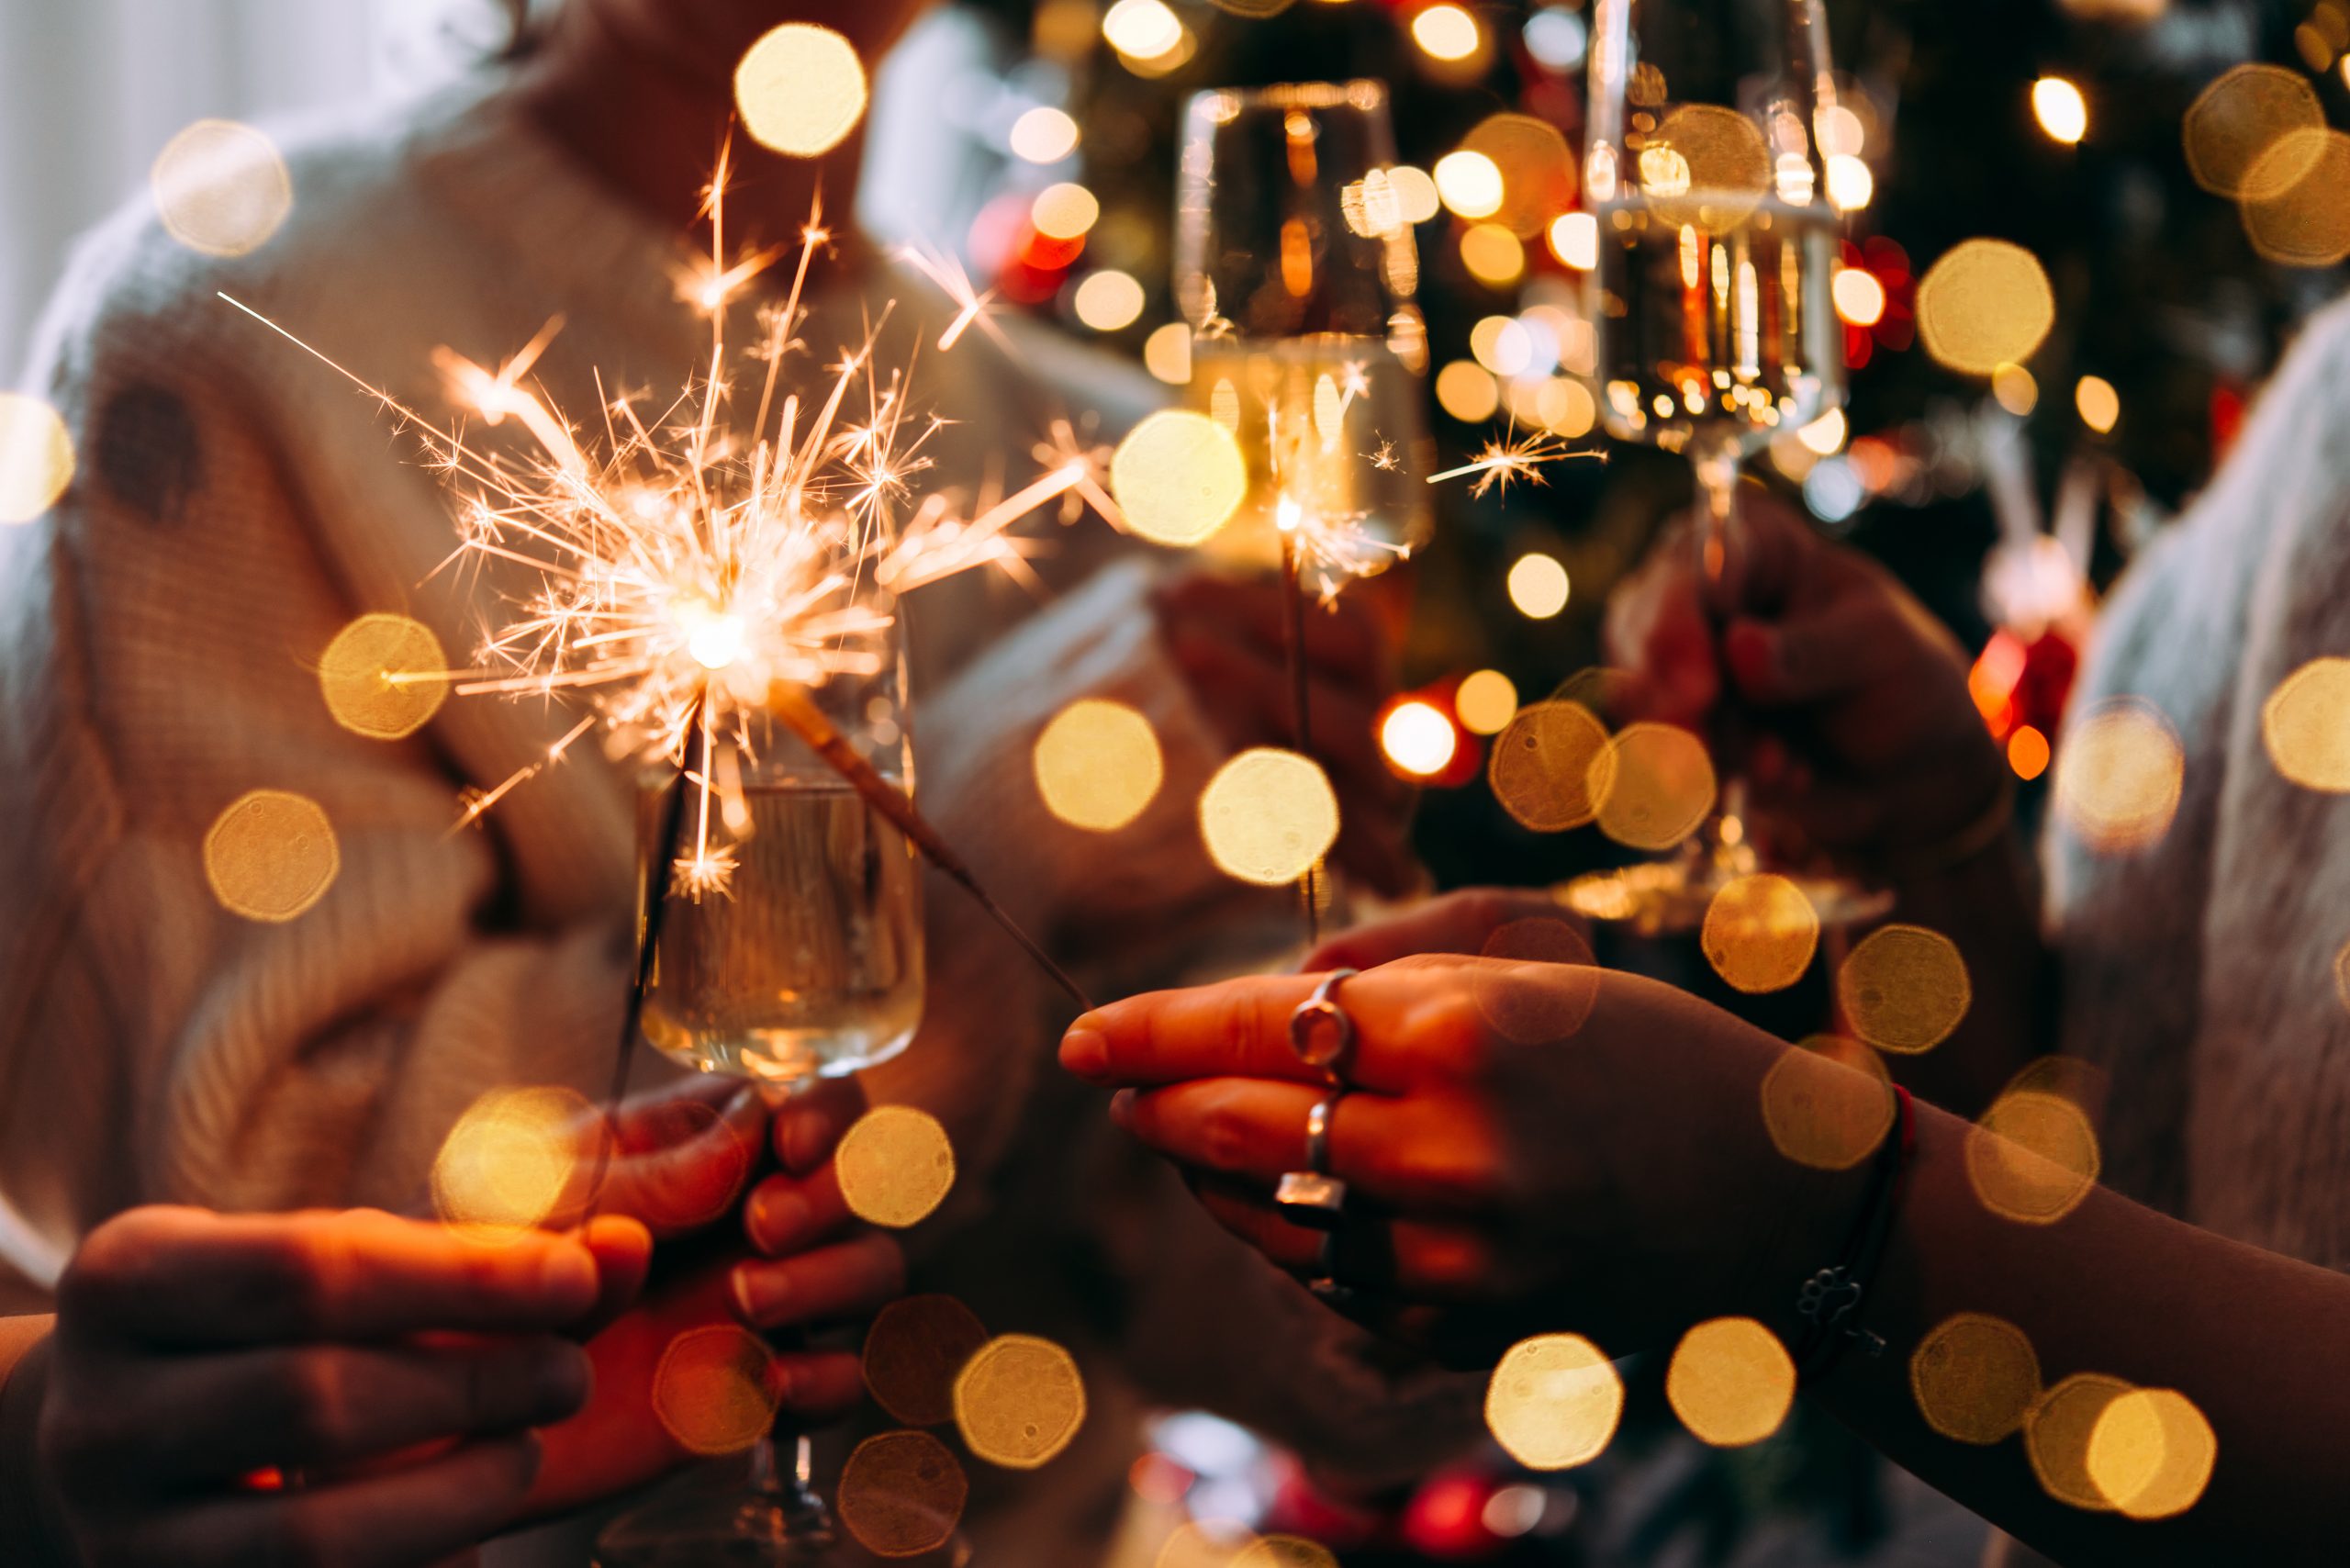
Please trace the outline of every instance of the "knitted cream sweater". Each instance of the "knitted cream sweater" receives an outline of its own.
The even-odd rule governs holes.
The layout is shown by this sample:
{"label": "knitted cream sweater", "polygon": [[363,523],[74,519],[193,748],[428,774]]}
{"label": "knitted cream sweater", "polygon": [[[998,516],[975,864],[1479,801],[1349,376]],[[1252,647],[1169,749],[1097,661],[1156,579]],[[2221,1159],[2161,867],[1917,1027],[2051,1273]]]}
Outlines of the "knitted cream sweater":
{"label": "knitted cream sweater", "polygon": [[[458,789],[502,779],[569,726],[565,711],[484,698],[451,700],[423,732],[394,744],[355,737],[330,722],[313,671],[336,630],[364,610],[413,614],[463,658],[499,580],[434,572],[453,542],[450,497],[368,398],[213,296],[227,289],[420,410],[445,409],[428,356],[437,343],[494,365],[559,314],[566,323],[537,372],[563,409],[593,410],[597,387],[675,387],[707,354],[707,328],[674,300],[667,273],[683,244],[608,195],[499,97],[494,78],[351,129],[286,140],[297,200],[288,225],[252,257],[217,262],[179,248],[139,208],[84,242],[40,332],[36,385],[77,431],[78,476],[51,515],[0,544],[0,1309],[36,1309],[79,1235],[124,1205],[160,1199],[239,1209],[416,1202],[445,1129],[487,1087],[559,1081],[594,1092],[608,1070],[622,991],[633,857],[627,773],[582,746],[464,832],[451,834]],[[929,892],[930,1019],[912,1050],[871,1079],[876,1097],[926,1103],[950,1125],[966,1173],[924,1282],[968,1294],[993,1326],[1060,1335],[1086,1360],[1097,1415],[1054,1485],[1002,1489],[1024,1562],[1091,1562],[1147,1398],[1216,1405],[1343,1465],[1408,1473],[1474,1428],[1474,1390],[1445,1380],[1403,1388],[1360,1363],[1317,1306],[1212,1226],[1169,1173],[1107,1128],[1098,1100],[1050,1070],[1058,1002],[957,890],[934,878]],[[1139,563],[1110,566],[1042,610],[1014,585],[969,577],[914,599],[917,748],[927,809],[1014,912],[1109,987],[1170,978],[1189,939],[1264,907],[1212,873],[1190,804],[1219,749],[1154,633]],[[972,333],[950,354],[930,353],[946,309],[920,283],[885,277],[896,356],[923,342],[916,396],[957,422],[935,442],[941,475],[1018,483],[1052,414],[1066,410],[1113,429],[1148,405],[1133,382],[1045,332],[1022,332],[1016,365]],[[1107,839],[1059,825],[1041,810],[1028,767],[1031,739],[1059,705],[1087,690],[1115,694],[1149,714],[1169,754],[1168,785],[1138,823]],[[240,920],[207,891],[200,839],[224,805],[261,786],[299,790],[325,807],[341,842],[341,874],[317,907],[285,925]],[[820,359],[859,334],[867,302],[854,287],[821,303],[805,336]],[[1088,521],[1043,566],[1062,583],[1130,547]]]}

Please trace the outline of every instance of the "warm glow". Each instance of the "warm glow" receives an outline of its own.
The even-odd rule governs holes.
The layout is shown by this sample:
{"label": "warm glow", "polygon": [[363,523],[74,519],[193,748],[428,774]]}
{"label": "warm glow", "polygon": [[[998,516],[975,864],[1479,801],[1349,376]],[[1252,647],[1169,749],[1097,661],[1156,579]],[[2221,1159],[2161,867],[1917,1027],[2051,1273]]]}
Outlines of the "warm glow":
{"label": "warm glow", "polygon": [[732,1323],[705,1326],[684,1332],[667,1347],[655,1371],[651,1398],[654,1413],[672,1439],[689,1452],[709,1457],[744,1451],[769,1431],[781,1401],[785,1379],[775,1357],[757,1336]]}
{"label": "warm glow", "polygon": [[61,417],[45,400],[25,395],[0,391],[0,523],[26,523],[48,511],[72,481],[75,465],[72,436]]}
{"label": "warm glow", "polygon": [[1339,827],[1338,802],[1327,777],[1317,763],[1294,752],[1262,746],[1243,752],[1225,764],[1211,779],[1200,799],[1199,812],[1203,836],[1211,857],[1226,875],[1259,885],[1283,885],[1300,880],[1336,842]]}
{"label": "warm glow", "polygon": [[1783,875],[1762,873],[1738,877],[1721,886],[1708,905],[1701,931],[1701,949],[1718,974],[1734,989],[1752,995],[1783,990],[1797,981],[1808,969],[1818,941],[1819,918],[1799,885]]}
{"label": "warm glow", "polygon": [[1480,282],[1497,288],[1516,283],[1524,274],[1526,263],[1523,244],[1510,230],[1494,222],[1476,223],[1464,231],[1460,241],[1463,267]]}
{"label": "warm glow", "polygon": [[1245,499],[1248,480],[1244,458],[1234,434],[1211,418],[1190,410],[1165,409],[1144,418],[1117,447],[1111,466],[1111,488],[1130,532],[1155,543],[1178,547],[1198,544],[1221,529]]}
{"label": "warm glow", "polygon": [[2040,730],[2032,725],[2020,725],[2009,737],[2006,749],[2007,758],[2018,779],[2028,782],[2037,778],[2046,770],[2051,756],[2049,742]]}
{"label": "warm glow", "polygon": [[1849,426],[1846,415],[1841,409],[1831,409],[1796,431],[1796,439],[1803,447],[1818,456],[1830,456],[1841,450],[1849,435]]}
{"label": "warm glow", "polygon": [[1826,156],[1857,156],[1864,151],[1865,129],[1856,111],[1842,104],[1829,104],[1818,108],[1815,115],[1815,128],[1819,150]]}
{"label": "warm glow", "polygon": [[1287,1535],[1269,1535],[1248,1543],[1230,1562],[1229,1568],[1339,1568],[1337,1557],[1325,1546],[1301,1537]]}
{"label": "warm glow", "polygon": [[1441,199],[1434,179],[1427,172],[1412,165],[1398,165],[1387,171],[1391,189],[1396,200],[1400,217],[1404,222],[1416,225],[1435,218],[1439,209]]}
{"label": "warm glow", "polygon": [[1435,378],[1434,390],[1437,401],[1445,413],[1462,423],[1480,423],[1493,416],[1499,405],[1499,390],[1491,374],[1472,361],[1450,361],[1439,369]]}
{"label": "warm glow", "polygon": [[2216,1436],[2204,1414],[2185,1395],[2171,1389],[2135,1389],[2107,1403],[2091,1429],[2084,1466],[2092,1483],[2118,1511],[2133,1519],[2163,1519],[2183,1512],[2199,1501],[2210,1479],[2216,1458]]}
{"label": "warm glow", "polygon": [[290,175],[274,143],[259,129],[236,122],[209,118],[194,123],[174,136],[160,153],[151,169],[151,191],[165,230],[183,244],[209,255],[231,257],[249,253],[269,241],[290,213],[294,199]]}
{"label": "warm glow", "polygon": [[1596,268],[1598,256],[1598,229],[1595,218],[1588,212],[1570,212],[1556,218],[1548,230],[1548,241],[1553,253],[1563,265],[1582,271],[1589,271]]}
{"label": "warm glow", "polygon": [[926,1432],[901,1429],[866,1438],[843,1464],[834,1506],[842,1526],[865,1550],[884,1560],[914,1557],[935,1551],[954,1537],[968,1496],[968,1480],[952,1451],[937,1438]]}
{"label": "warm glow", "polygon": [[1078,239],[1087,233],[1100,218],[1099,200],[1084,185],[1065,182],[1049,185],[1038,193],[1031,205],[1031,223],[1037,233],[1050,239],[1067,241]]}
{"label": "warm glow", "polygon": [[261,923],[290,921],[314,906],[332,884],[340,869],[340,848],[327,814],[316,801],[290,791],[255,789],[235,801],[214,820],[202,843],[206,876],[218,901],[231,913]]}
{"label": "warm glow", "polygon": [[1145,292],[1140,283],[1125,272],[1107,268],[1089,274],[1075,289],[1071,306],[1081,324],[1099,331],[1115,331],[1127,327],[1139,318],[1145,306]]}
{"label": "warm glow", "polygon": [[1104,38],[1118,52],[1136,60],[1152,62],[1179,50],[1186,36],[1179,17],[1161,0],[1119,0],[1104,14],[1101,27]]}
{"label": "warm glow", "polygon": [[1469,339],[1472,355],[1480,364],[1500,377],[1514,377],[1526,372],[1535,352],[1531,335],[1515,317],[1487,316],[1473,325]]}
{"label": "warm glow", "polygon": [[878,1404],[894,1419],[910,1427],[933,1427],[953,1419],[953,1383],[961,1370],[990,1338],[979,1316],[957,1298],[940,1294],[903,1297],[882,1307],[867,1331],[861,1353],[864,1379]]}
{"label": "warm glow", "polygon": [[1416,778],[1428,778],[1442,772],[1452,760],[1458,747],[1458,733],[1450,720],[1431,703],[1415,698],[1392,706],[1380,726],[1381,746],[1389,763],[1401,773]]}
{"label": "warm glow", "polygon": [[2350,136],[2337,130],[2305,129],[2289,131],[2262,154],[2248,174],[2240,214],[2247,239],[2264,259],[2283,265],[2309,267],[2332,266],[2350,257]]}
{"label": "warm glow", "polygon": [[1717,778],[1704,744],[1689,731],[1669,724],[1643,721],[1628,726],[1609,743],[1606,764],[1594,763],[1595,775],[1605,766],[1609,782],[1596,819],[1603,834],[1632,848],[1658,851],[1673,848],[1686,838],[1713,809],[1717,795]]}
{"label": "warm glow", "polygon": [[1060,108],[1040,105],[1026,110],[1013,122],[1009,134],[1009,145],[1015,155],[1030,162],[1047,164],[1058,162],[1075,151],[1080,140],[1080,129],[1075,119]]}
{"label": "warm glow", "polygon": [[[1591,947],[1575,926],[1558,917],[1534,916],[1505,923],[1488,935],[1478,956],[1495,962],[1478,967],[1471,975],[1472,996],[1483,1017],[1498,1036],[1527,1047],[1552,1044],[1576,1034],[1596,1004],[1599,975]],[[1517,966],[1543,966],[1533,977]]]}
{"label": "warm glow", "polygon": [[2208,192],[2233,198],[2271,198],[2303,178],[2316,147],[2303,138],[2272,160],[2267,156],[2296,131],[2319,131],[2325,126],[2323,111],[2315,89],[2301,73],[2276,65],[2246,64],[2232,68],[2210,84],[2194,101],[2183,117],[2182,134],[2188,164],[2194,178]]}
{"label": "warm glow", "polygon": [[1569,601],[1571,587],[1567,570],[1555,557],[1536,551],[1520,556],[1510,567],[1505,584],[1512,603],[1521,614],[1534,620],[1547,620],[1560,615]]}
{"label": "warm glow", "polygon": [[1034,749],[1033,767],[1039,791],[1048,810],[1059,821],[1093,832],[1112,832],[1133,822],[1156,796],[1165,778],[1162,753],[1150,722],[1140,711],[1125,703],[1099,699],[1081,699],[1063,709],[1040,732]]}
{"label": "warm glow", "polygon": [[594,1126],[594,1114],[583,1096],[565,1088],[498,1089],[483,1095],[453,1124],[435,1159],[431,1182],[433,1208],[442,1222],[489,1237],[518,1234],[546,1223],[563,1199],[579,1164],[583,1132]]}
{"label": "warm glow", "polygon": [[1698,103],[1680,105],[1666,115],[1639,154],[1639,166],[1650,207],[1667,224],[1720,232],[1734,230],[1756,209],[1772,184],[1772,160],[1762,132],[1750,116],[1721,106]]}
{"label": "warm glow", "polygon": [[1751,1317],[1725,1317],[1696,1324],[1684,1335],[1668,1365],[1665,1384],[1667,1400],[1686,1428],[1702,1441],[1715,1447],[1743,1447],[1767,1439],[1782,1426],[1795,1397],[1796,1375],[1794,1362],[1776,1335]]}
{"label": "warm glow", "polygon": [[1860,267],[1844,267],[1836,272],[1831,286],[1831,294],[1836,310],[1841,318],[1853,326],[1873,327],[1883,319],[1886,300],[1883,285],[1871,272]]}
{"label": "warm glow", "polygon": [[2102,1160],[2087,1113],[2070,1097],[2032,1089],[2005,1092],[1968,1132],[1964,1157],[1971,1186],[1986,1209],[2020,1224],[2050,1224],[2070,1213],[2087,1195],[2098,1178]]}
{"label": "warm glow", "polygon": [[973,1455],[1002,1467],[1027,1470],[1040,1467],[1069,1447],[1085,1418],[1087,1401],[1080,1369],[1069,1352],[1050,1340],[1017,1334],[998,1338],[974,1355],[956,1379],[953,1391],[954,1419]]}
{"label": "warm glow", "polygon": [[1991,390],[1994,398],[2004,410],[2019,418],[2029,416],[2036,407],[2038,398],[2037,383],[2029,371],[2017,364],[2007,363],[1995,366],[1991,380]]}
{"label": "warm glow", "polygon": [[1518,823],[1535,832],[1554,833],[1592,823],[1613,787],[1613,763],[1606,729],[1586,706],[1567,700],[1531,704],[1518,711],[1496,737],[1488,763],[1488,782],[1497,801]]}
{"label": "warm glow", "polygon": [[1411,21],[1411,33],[1416,44],[1432,58],[1448,62],[1467,60],[1481,48],[1482,37],[1477,22],[1468,11],[1454,4],[1437,4],[1421,10]]}
{"label": "warm glow", "polygon": [[1624,1406],[1624,1385],[1608,1359],[1588,1339],[1573,1334],[1551,1334],[1527,1339],[1512,1347],[1492,1372],[1485,1403],[1485,1423],[1495,1440],[1518,1462],[1532,1470],[1557,1471],[1583,1464],[1597,1457],[1612,1439]]}
{"label": "warm glow", "polygon": [[1922,340],[1932,357],[1946,367],[1962,373],[1989,376],[2003,364],[2023,364],[2042,342],[2055,321],[2054,295],[2043,270],[2030,252],[2005,241],[1967,240],[1944,254],[1927,273],[1917,288],[1916,311]]}
{"label": "warm glow", "polygon": [[2059,822],[2094,852],[2128,854],[2157,841],[2167,830],[2177,808],[2183,785],[2184,754],[2176,730],[2157,707],[2139,698],[2121,698],[2105,701],[2066,728],[2053,770],[2053,808]]}
{"label": "warm glow", "polygon": [[1434,166],[1433,178],[1442,203],[1460,218],[1475,220],[1493,217],[1501,207],[1505,194],[1504,180],[1496,164],[1483,153],[1462,149],[1445,155]]}
{"label": "warm glow", "polygon": [[2080,378],[2076,389],[2076,407],[2084,423],[2091,430],[2100,434],[2109,432],[2118,422],[2121,413],[2121,405],[2118,390],[2108,381],[2094,375]]}
{"label": "warm glow", "polygon": [[2032,110],[2042,130],[2054,140],[2067,145],[2079,143],[2087,133],[2088,119],[2087,106],[2077,85],[2060,76],[2045,76],[2035,82],[2031,94]]}
{"label": "warm glow", "polygon": [[906,1228],[927,1217],[945,1200],[956,1179],[956,1159],[948,1135],[934,1116],[910,1105],[882,1105],[867,1112],[840,1139],[834,1160],[838,1184],[848,1210],[868,1223],[890,1228]]}
{"label": "warm glow", "polygon": [[1455,694],[1455,711],[1464,727],[1475,735],[1494,735],[1508,727],[1518,710],[1518,697],[1514,683],[1502,672],[1488,668],[1473,672],[1462,680]]}
{"label": "warm glow", "polygon": [[2044,1490],[2056,1500],[2089,1511],[2109,1511],[2114,1506],[2088,1472],[2088,1450],[2097,1428],[2109,1407],[2132,1391],[2130,1383],[2104,1373],[2084,1372],[2066,1377],[2049,1390],[2031,1410],[2025,1424],[2025,1447],[2033,1473]]}
{"label": "warm glow", "polygon": [[789,156],[813,157],[830,151],[846,138],[865,111],[867,95],[866,74],[853,47],[840,32],[811,23],[787,21],[764,34],[744,55],[734,73],[735,98],[746,130],[762,145]]}
{"label": "warm glow", "polygon": [[2039,1362],[2029,1338],[2010,1322],[1984,1314],[1960,1313],[1944,1319],[1919,1342],[1909,1361],[1909,1383],[1922,1418],[1932,1430],[1953,1440],[1983,1447],[2002,1441],[2020,1428],[2041,1392]]}
{"label": "warm glow", "polygon": [[1146,369],[1156,378],[1169,385],[1181,386],[1189,384],[1192,373],[1192,332],[1187,323],[1179,321],[1167,323],[1154,330],[1145,341],[1142,353]]}
{"label": "warm glow", "polygon": [[1841,212],[1856,211],[1868,206],[1874,196],[1874,174],[1864,160],[1853,154],[1832,154],[1825,160],[1827,195],[1832,206]]}
{"label": "warm glow", "polygon": [[1863,1040],[1884,1050],[1911,1055],[1927,1050],[1947,1038],[1963,1020],[1972,1002],[1971,982],[1963,958],[1950,938],[1919,925],[1894,924],[1881,927],[1852,948],[1837,976],[1838,1001],[1853,1031]]}
{"label": "warm glow", "polygon": [[2269,758],[2281,775],[2298,786],[2326,793],[2350,793],[2350,658],[2322,657],[2307,662],[2282,681],[2264,702],[2261,713],[2262,737]]}
{"label": "warm glow", "polygon": [[1894,1120],[1896,1106],[1884,1060],[1865,1044],[1834,1036],[1815,1036],[1782,1054],[1765,1076],[1760,1092],[1762,1113],[1768,1134],[1780,1154],[1799,1164],[1818,1170],[1841,1170],[1856,1166],[1878,1148]]}

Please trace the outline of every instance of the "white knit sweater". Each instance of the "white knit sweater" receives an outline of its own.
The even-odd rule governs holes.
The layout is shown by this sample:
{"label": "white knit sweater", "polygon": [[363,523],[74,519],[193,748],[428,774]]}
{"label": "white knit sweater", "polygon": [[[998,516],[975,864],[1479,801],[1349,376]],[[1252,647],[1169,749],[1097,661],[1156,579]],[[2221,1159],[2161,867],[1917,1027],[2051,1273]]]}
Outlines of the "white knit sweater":
{"label": "white knit sweater", "polygon": [[[297,199],[289,224],[252,257],[215,262],[175,246],[141,205],[85,241],[39,335],[35,384],[77,431],[78,476],[49,518],[0,534],[0,1309],[36,1309],[79,1235],[124,1205],[160,1199],[239,1209],[416,1202],[444,1131],[484,1089],[511,1081],[600,1086],[620,1017],[633,861],[628,779],[586,747],[520,790],[473,831],[450,833],[458,789],[500,780],[569,726],[564,711],[483,698],[452,700],[422,733],[393,744],[355,737],[330,722],[313,673],[325,644],[355,613],[396,610],[422,619],[461,657],[498,583],[432,575],[454,539],[448,495],[368,399],[213,296],[225,288],[421,410],[444,408],[428,356],[438,343],[496,364],[559,313],[567,323],[537,371],[561,408],[592,410],[606,386],[675,387],[707,354],[707,328],[673,299],[667,271],[685,243],[619,203],[500,99],[493,78],[342,130],[285,139]],[[1097,1414],[1052,1484],[1000,1488],[1025,1563],[1093,1562],[1146,1398],[1217,1405],[1341,1464],[1409,1473],[1475,1428],[1474,1390],[1446,1380],[1404,1388],[1360,1364],[1317,1307],[1200,1215],[1172,1175],[1107,1128],[1098,1100],[1050,1070],[1058,1002],[957,890],[932,879],[930,1020],[912,1050],[871,1079],[876,1097],[923,1103],[948,1121],[967,1172],[928,1282],[970,1294],[995,1327],[1059,1334],[1086,1360]],[[1190,807],[1218,750],[1142,605],[1143,566],[1112,566],[1042,611],[1013,585],[969,577],[915,597],[916,744],[928,811],[1021,919],[1098,965],[1124,932],[1143,960],[1103,986],[1169,978],[1190,935],[1258,908],[1207,867]],[[1017,482],[1054,412],[1130,421],[1149,400],[1126,375],[1034,329],[1015,368],[974,333],[949,355],[923,353],[917,396],[957,421],[935,446],[941,474]],[[1080,691],[1113,692],[1149,714],[1169,754],[1168,786],[1138,823],[1106,840],[1057,824],[1037,802],[1027,756],[1042,722]],[[223,806],[254,787],[294,789],[323,805],[341,840],[341,875],[316,908],[283,926],[240,920],[208,893],[199,844]],[[908,278],[889,277],[895,353],[935,338],[946,307]],[[1063,582],[1128,547],[1092,522],[1069,533],[1046,574]],[[853,286],[821,303],[807,336],[820,353],[857,337],[867,299]]]}

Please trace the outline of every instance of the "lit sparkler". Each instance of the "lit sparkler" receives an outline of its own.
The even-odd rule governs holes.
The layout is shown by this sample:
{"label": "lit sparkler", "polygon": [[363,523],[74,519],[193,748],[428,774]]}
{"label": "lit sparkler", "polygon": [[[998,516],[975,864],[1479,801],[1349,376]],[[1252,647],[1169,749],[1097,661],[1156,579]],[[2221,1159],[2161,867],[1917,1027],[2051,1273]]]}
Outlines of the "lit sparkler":
{"label": "lit sparkler", "polygon": [[1539,470],[1543,465],[1576,458],[1606,462],[1605,453],[1571,451],[1562,439],[1550,432],[1539,431],[1522,436],[1514,432],[1502,440],[1489,441],[1477,457],[1467,464],[1430,475],[1426,481],[1431,485],[1457,478],[1475,476],[1470,494],[1480,498],[1490,491],[1505,492],[1514,478],[1538,485],[1548,483]]}

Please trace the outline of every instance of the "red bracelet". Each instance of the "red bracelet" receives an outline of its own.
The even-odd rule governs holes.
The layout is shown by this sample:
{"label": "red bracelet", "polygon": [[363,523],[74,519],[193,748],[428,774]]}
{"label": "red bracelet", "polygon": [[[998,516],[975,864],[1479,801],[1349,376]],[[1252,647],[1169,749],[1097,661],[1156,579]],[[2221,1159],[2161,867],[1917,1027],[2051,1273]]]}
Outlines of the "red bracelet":
{"label": "red bracelet", "polygon": [[1848,1344],[1857,1342],[1867,1355],[1880,1356],[1886,1346],[1883,1337],[1858,1327],[1857,1318],[1880,1262],[1908,1183],[1916,1144],[1914,1108],[1909,1092],[1896,1084],[1896,1136],[1885,1139],[1870,1191],[1840,1260],[1807,1277],[1798,1293],[1796,1310],[1805,1324],[1793,1354],[1801,1385],[1816,1383],[1831,1370]]}

